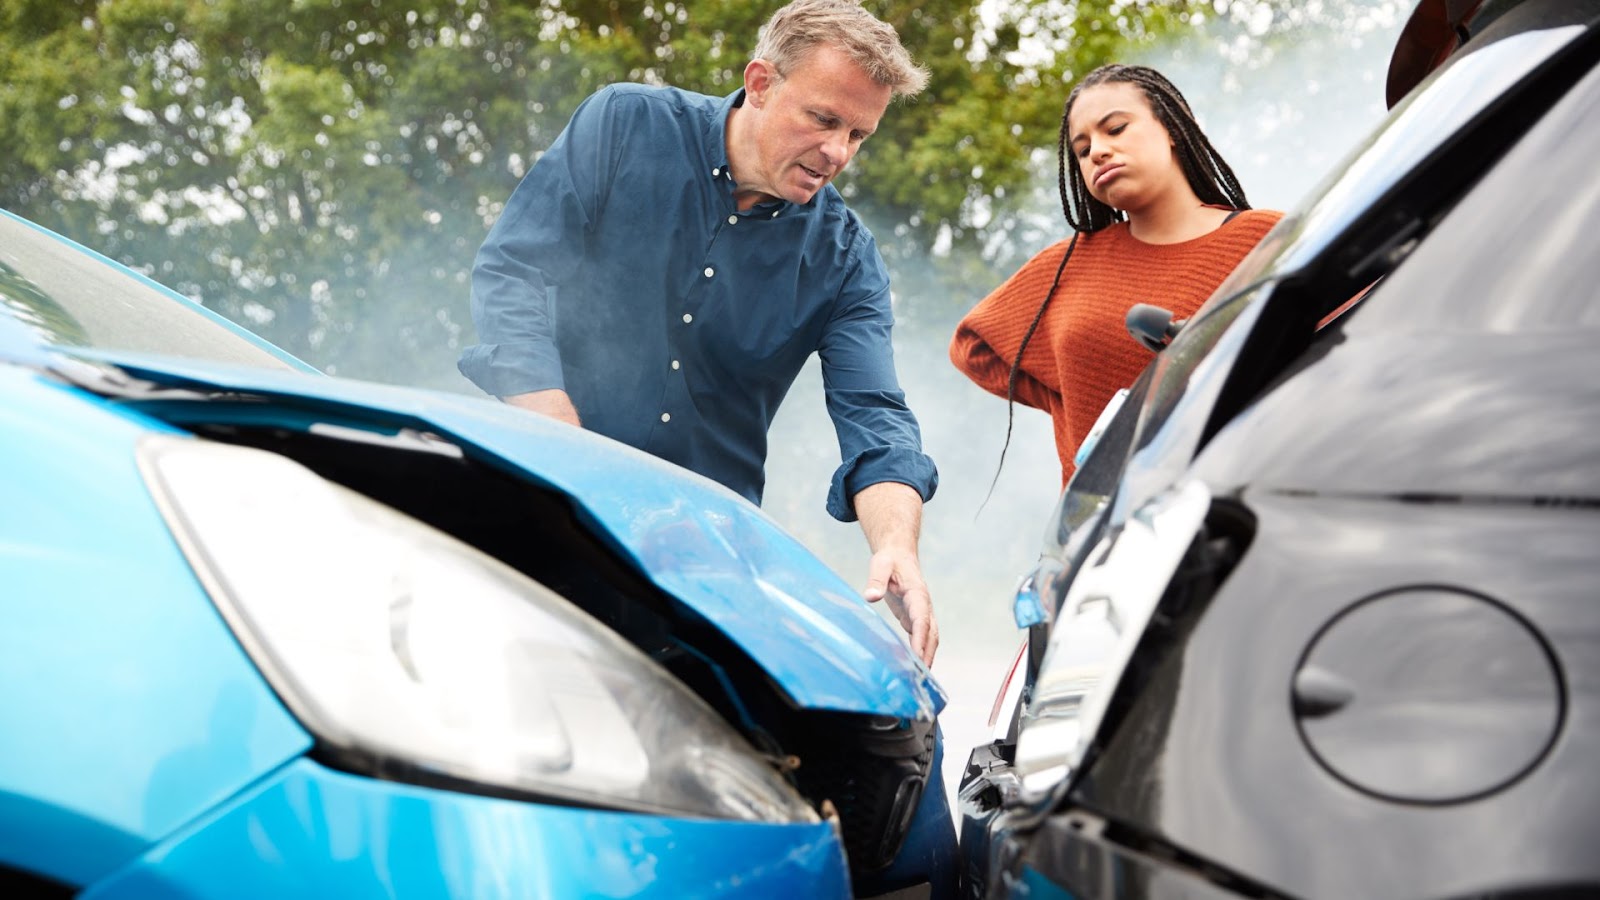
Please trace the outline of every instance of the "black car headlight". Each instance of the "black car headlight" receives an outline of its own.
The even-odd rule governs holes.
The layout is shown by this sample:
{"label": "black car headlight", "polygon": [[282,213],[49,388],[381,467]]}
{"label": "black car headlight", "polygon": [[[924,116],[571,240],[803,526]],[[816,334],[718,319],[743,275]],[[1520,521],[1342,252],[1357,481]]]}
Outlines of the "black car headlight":
{"label": "black car headlight", "polygon": [[197,440],[150,438],[139,447],[141,469],[177,540],[234,633],[291,711],[326,747],[354,758],[397,760],[452,780],[586,804],[666,815],[776,822],[819,821],[801,796],[706,704],[645,655],[563,598],[470,546],[314,474],[291,460],[263,451]]}
{"label": "black car headlight", "polygon": [[1040,798],[1073,776],[1096,737],[1109,702],[1155,609],[1210,508],[1210,492],[1196,480],[1154,498],[1096,546],[1068,588],[1048,642],[1032,694],[1019,724],[1014,768],[1025,794]]}

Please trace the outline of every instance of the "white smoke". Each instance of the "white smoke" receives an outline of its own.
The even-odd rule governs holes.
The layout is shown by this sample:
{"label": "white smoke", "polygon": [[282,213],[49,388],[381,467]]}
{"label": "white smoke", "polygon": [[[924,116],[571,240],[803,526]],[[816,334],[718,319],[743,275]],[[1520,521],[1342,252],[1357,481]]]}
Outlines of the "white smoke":
{"label": "white smoke", "polygon": [[[990,740],[984,724],[1000,681],[1020,641],[1009,607],[1015,582],[1037,559],[1058,493],[1059,472],[1049,420],[1038,412],[1018,406],[1011,446],[994,495],[980,516],[977,511],[995,471],[1006,426],[1006,404],[974,387],[948,364],[946,346],[956,320],[897,330],[896,358],[902,384],[923,428],[925,447],[941,468],[941,487],[925,511],[921,553],[944,637],[935,670],[952,699],[942,720],[947,746],[944,771],[951,790],[970,747]],[[1411,6],[1403,0],[1311,0],[1288,10],[1235,0],[1227,16],[1206,21],[1184,39],[1129,60],[1158,68],[1183,91],[1214,144],[1233,167],[1255,208],[1290,209],[1335,167],[1385,113],[1384,86],[1389,55]],[[823,512],[823,498],[839,453],[823,406],[820,372],[814,360],[798,379],[772,429],[765,508],[849,581],[859,585],[865,578],[868,554],[857,526],[837,524]],[[1060,222],[1053,177],[1055,133],[1032,136],[1041,151],[1040,217]],[[1023,257],[1064,235],[1046,233]],[[1010,272],[995,271],[995,285]],[[966,298],[965,308],[982,298]]]}

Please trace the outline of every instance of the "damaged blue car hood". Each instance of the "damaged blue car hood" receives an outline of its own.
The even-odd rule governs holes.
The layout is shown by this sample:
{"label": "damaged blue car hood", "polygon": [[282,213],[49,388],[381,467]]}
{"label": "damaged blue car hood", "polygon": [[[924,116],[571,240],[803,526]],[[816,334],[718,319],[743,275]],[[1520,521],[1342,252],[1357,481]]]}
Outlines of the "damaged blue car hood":
{"label": "damaged blue car hood", "polygon": [[755,506],[721,485],[612,440],[485,399],[308,374],[130,353],[56,348],[73,356],[114,365],[126,373],[165,387],[245,393],[284,410],[287,417],[324,414],[370,422],[375,430],[408,428],[431,433],[459,446],[468,456],[565,495],[592,527],[654,584],[716,626],[743,649],[801,707],[927,720],[946,705],[942,690],[885,620],[876,615],[847,583]]}

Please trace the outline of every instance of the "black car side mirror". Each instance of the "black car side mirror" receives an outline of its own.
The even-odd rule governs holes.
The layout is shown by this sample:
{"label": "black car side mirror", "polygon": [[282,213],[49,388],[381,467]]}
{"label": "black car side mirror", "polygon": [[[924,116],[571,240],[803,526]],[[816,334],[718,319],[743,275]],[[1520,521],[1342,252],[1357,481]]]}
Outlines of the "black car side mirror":
{"label": "black car side mirror", "polygon": [[1125,324],[1130,334],[1143,345],[1155,352],[1163,350],[1185,325],[1187,319],[1174,319],[1171,312],[1163,308],[1148,304],[1139,303],[1132,306],[1126,314]]}

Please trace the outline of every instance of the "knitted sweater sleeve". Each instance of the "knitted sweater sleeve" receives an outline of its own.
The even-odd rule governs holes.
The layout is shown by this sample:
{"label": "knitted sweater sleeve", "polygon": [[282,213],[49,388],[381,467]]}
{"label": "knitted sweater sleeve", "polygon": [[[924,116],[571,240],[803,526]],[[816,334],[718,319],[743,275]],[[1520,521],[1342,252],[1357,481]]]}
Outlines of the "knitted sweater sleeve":
{"label": "knitted sweater sleeve", "polygon": [[[1012,363],[1032,322],[1062,251],[1053,247],[1036,256],[963,317],[954,334],[949,351],[952,363],[980,387],[1002,398],[1006,397]],[[1059,392],[1030,371],[1026,359],[1018,371],[1013,396],[1018,402],[1050,412],[1060,405]],[[1043,334],[1037,333],[1029,340],[1029,348],[1049,346]],[[1045,259],[1055,250],[1054,259]]]}

